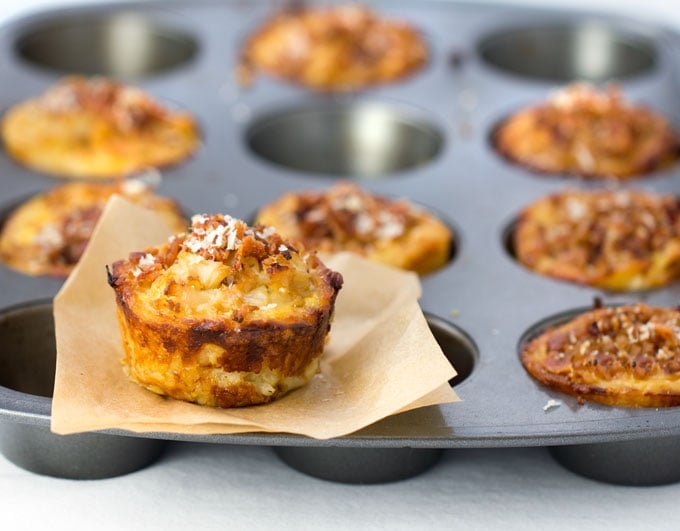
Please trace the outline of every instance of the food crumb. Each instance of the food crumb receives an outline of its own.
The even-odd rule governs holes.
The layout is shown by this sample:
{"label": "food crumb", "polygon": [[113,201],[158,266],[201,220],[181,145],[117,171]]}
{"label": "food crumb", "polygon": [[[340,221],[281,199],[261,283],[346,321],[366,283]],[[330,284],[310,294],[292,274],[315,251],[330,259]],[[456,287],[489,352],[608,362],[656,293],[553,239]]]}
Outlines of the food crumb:
{"label": "food crumb", "polygon": [[461,311],[457,309],[452,309],[450,312],[451,317],[458,317],[461,313]]}
{"label": "food crumb", "polygon": [[552,399],[550,399],[543,407],[543,412],[548,412],[553,409],[560,407],[562,405],[561,401]]}

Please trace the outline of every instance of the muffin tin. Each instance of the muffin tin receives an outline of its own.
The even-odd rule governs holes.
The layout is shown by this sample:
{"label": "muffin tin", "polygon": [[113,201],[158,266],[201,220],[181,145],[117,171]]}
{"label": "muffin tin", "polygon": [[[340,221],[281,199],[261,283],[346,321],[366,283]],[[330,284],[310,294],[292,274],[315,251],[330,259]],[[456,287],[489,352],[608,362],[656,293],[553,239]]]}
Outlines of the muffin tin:
{"label": "muffin tin", "polygon": [[[241,89],[233,79],[240,43],[279,3],[234,1],[115,5],[54,10],[15,21],[0,31],[0,71],[7,82],[0,92],[2,110],[45,89],[63,75],[75,70],[120,77],[195,113],[203,129],[203,149],[189,161],[164,170],[160,193],[178,198],[188,212],[225,212],[249,219],[258,208],[287,191],[326,187],[336,177],[358,178],[366,189],[390,196],[404,196],[443,215],[456,230],[456,255],[446,267],[423,278],[422,306],[439,343],[463,375],[454,383],[462,402],[398,414],[346,437],[322,441],[285,434],[199,436],[162,433],[133,437],[115,429],[91,436],[145,443],[155,440],[182,440],[275,446],[285,461],[306,473],[338,481],[371,482],[405,478],[434,465],[442,448],[550,446],[557,460],[581,474],[616,483],[655,484],[680,480],[680,465],[673,449],[680,435],[680,409],[619,409],[587,403],[543,388],[526,374],[518,359],[522,341],[563,313],[588,306],[597,295],[607,303],[641,301],[661,305],[677,305],[680,285],[640,293],[612,294],[568,284],[531,273],[515,262],[507,246],[507,233],[520,209],[535,199],[567,187],[614,186],[538,175],[506,162],[493,149],[488,138],[497,122],[523,105],[544,99],[548,92],[575,78],[599,82],[618,77],[626,97],[664,112],[680,130],[677,106],[677,35],[666,28],[589,13],[437,2],[374,2],[370,5],[387,15],[406,19],[421,28],[430,46],[431,60],[424,70],[401,82],[348,95],[317,94],[261,75],[249,89]],[[18,378],[0,381],[0,415],[4,454],[19,464],[39,472],[79,477],[64,470],[53,472],[37,466],[40,453],[15,457],[23,439],[40,440],[40,447],[69,448],[70,440],[49,434],[49,398],[39,396],[48,386],[22,387],[24,356],[51,354],[38,346],[50,332],[49,301],[62,282],[51,278],[30,278],[0,266],[0,322],[21,318],[21,326],[35,331],[21,336],[1,334],[0,367]],[[1,200],[6,211],[24,197],[60,182],[18,166],[3,153],[0,157]],[[617,186],[675,192],[680,166]],[[120,474],[150,462],[111,457]],[[76,451],[83,462],[97,461],[96,444]],[[40,378],[51,378],[53,360],[35,364]],[[560,401],[558,407],[546,407],[550,400]]]}

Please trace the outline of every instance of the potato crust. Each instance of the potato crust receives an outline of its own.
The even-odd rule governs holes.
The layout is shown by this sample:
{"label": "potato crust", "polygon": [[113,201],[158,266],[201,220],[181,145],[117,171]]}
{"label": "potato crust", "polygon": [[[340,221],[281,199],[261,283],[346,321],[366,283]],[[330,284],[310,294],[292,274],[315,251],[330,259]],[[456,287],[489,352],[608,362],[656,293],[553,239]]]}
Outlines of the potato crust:
{"label": "potato crust", "polygon": [[579,400],[589,400],[613,406],[632,407],[664,407],[680,405],[680,312],[677,308],[669,309],[638,304],[611,308],[601,308],[586,312],[566,323],[549,329],[524,346],[521,357],[525,369],[536,379],[550,388],[579,397]]}
{"label": "potato crust", "polygon": [[296,247],[269,228],[248,226],[242,221],[223,215],[198,215],[193,217],[190,232],[173,236],[163,245],[136,253],[112,265],[109,281],[115,292],[125,353],[123,364],[130,378],[156,393],[208,406],[229,407],[266,403],[308,382],[316,372],[329,330],[336,296],[343,282],[340,274],[329,270],[316,256]]}
{"label": "potato crust", "polygon": [[677,134],[667,119],[647,108],[626,102],[617,87],[611,86],[602,92],[587,84],[572,84],[554,94],[545,102],[521,110],[504,121],[493,134],[493,142],[497,150],[508,159],[530,169],[549,174],[566,174],[588,179],[611,178],[621,180],[644,175],[668,166],[676,161],[679,143]]}
{"label": "potato crust", "polygon": [[351,182],[340,182],[325,191],[310,191],[286,194],[272,203],[263,207],[257,215],[257,223],[274,226],[281,234],[292,240],[300,241],[308,248],[330,253],[345,251],[354,252],[372,260],[396,267],[414,271],[422,275],[439,269],[449,260],[452,249],[453,234],[446,225],[433,216],[403,200],[392,200],[368,193]]}
{"label": "potato crust", "polygon": [[2,121],[2,136],[7,150],[10,155],[30,168],[56,176],[96,179],[124,176],[147,168],[164,166],[179,162],[192,154],[198,147],[198,131],[193,117],[183,112],[172,112],[162,106],[142,90],[104,78],[72,76],[61,80],[40,96],[15,105],[7,112]]}
{"label": "potato crust", "polygon": [[28,275],[49,275],[61,277],[68,276],[82,255],[105,205],[112,195],[118,194],[133,202],[159,213],[174,231],[183,230],[187,222],[175,200],[155,195],[150,187],[139,180],[132,179],[115,183],[75,183],[57,186],[48,191],[34,196],[16,208],[4,223],[0,237],[0,260],[8,266]]}
{"label": "potato crust", "polygon": [[680,200],[675,196],[650,193],[637,190],[605,191],[588,191],[568,190],[538,200],[524,209],[519,216],[513,234],[514,251],[519,262],[538,273],[562,280],[618,291],[647,289],[665,285],[680,278]]}
{"label": "potato crust", "polygon": [[273,16],[247,40],[243,48],[240,76],[243,83],[249,82],[253,72],[258,70],[320,91],[352,91],[379,84],[394,82],[418,70],[426,63],[428,54],[427,46],[419,33],[407,23],[383,18],[365,7],[353,4],[322,7],[305,7],[285,10]]}

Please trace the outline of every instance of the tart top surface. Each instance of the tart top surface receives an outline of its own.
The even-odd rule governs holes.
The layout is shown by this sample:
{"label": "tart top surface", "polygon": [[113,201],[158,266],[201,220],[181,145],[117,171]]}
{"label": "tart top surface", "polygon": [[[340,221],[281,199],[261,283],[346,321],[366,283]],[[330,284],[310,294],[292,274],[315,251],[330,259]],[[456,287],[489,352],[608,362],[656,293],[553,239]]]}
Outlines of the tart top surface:
{"label": "tart top surface", "polygon": [[522,361],[526,369],[541,382],[558,390],[607,404],[634,407],[651,407],[680,405],[680,311],[676,308],[669,309],[638,304],[609,308],[600,308],[582,314],[565,324],[549,329],[528,343],[522,351]]}
{"label": "tart top surface", "polygon": [[499,151],[512,160],[542,172],[571,174],[587,178],[609,178],[623,179],[641,175],[669,165],[675,160],[679,142],[676,133],[666,118],[647,108],[627,102],[615,85],[601,91],[587,84],[576,83],[554,93],[543,103],[523,109],[506,120],[496,131],[494,140]]}
{"label": "tart top surface", "polygon": [[14,210],[2,228],[0,235],[0,258],[8,265],[25,273],[36,275],[45,274],[60,276],[67,276],[81,257],[108,199],[116,193],[131,201],[159,213],[173,230],[179,230],[187,225],[181,210],[174,200],[155,195],[152,188],[140,180],[133,179],[114,183],[74,183],[58,186],[33,197]]}
{"label": "tart top surface", "polygon": [[420,34],[406,23],[384,18],[365,7],[353,4],[322,7],[305,7],[283,11],[274,16],[249,39],[243,50],[243,65],[245,73],[254,68],[305,85],[310,88],[328,91],[340,91],[360,89],[370,85],[394,81],[420,68],[427,60],[427,48]]}
{"label": "tart top surface", "polygon": [[163,245],[130,255],[129,259],[114,263],[110,283],[132,304],[146,310],[151,319],[163,319],[170,315],[190,319],[231,319],[235,326],[266,319],[292,322],[329,305],[342,283],[342,276],[326,268],[314,253],[308,253],[284,239],[271,228],[260,226],[250,227],[242,221],[225,215],[195,215],[188,232],[173,236]]}
{"label": "tart top surface", "polygon": [[258,214],[258,222],[274,226],[286,237],[303,242],[306,247],[324,252],[350,251],[393,266],[425,273],[442,266],[449,258],[453,235],[446,225],[433,216],[404,199],[395,200],[369,193],[351,182],[342,181],[324,191],[310,191],[286,194],[274,202],[264,207]]}
{"label": "tart top surface", "polygon": [[516,256],[520,262],[539,273],[570,281],[616,290],[632,290],[660,286],[680,277],[680,201],[675,196],[648,193],[637,190],[603,191],[587,191],[569,190],[538,200],[521,212],[513,237]]}
{"label": "tart top surface", "polygon": [[181,161],[197,150],[199,135],[195,120],[189,113],[173,111],[165,107],[141,89],[101,77],[70,76],[61,80],[42,94],[11,107],[2,120],[2,134],[7,150],[12,156],[33,169],[64,177],[98,178],[117,177],[140,171],[149,167],[163,166]]}

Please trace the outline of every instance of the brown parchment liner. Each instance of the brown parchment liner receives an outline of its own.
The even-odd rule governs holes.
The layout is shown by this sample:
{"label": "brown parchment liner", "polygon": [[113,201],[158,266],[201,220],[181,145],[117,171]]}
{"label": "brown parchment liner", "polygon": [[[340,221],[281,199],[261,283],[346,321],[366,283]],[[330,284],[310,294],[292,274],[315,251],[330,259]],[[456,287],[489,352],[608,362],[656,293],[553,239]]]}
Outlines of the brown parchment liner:
{"label": "brown parchment liner", "polygon": [[54,433],[65,434],[103,429],[118,428],[139,432],[169,432],[189,434],[228,434],[254,432],[287,432],[323,439],[349,434],[390,415],[419,407],[457,401],[458,397],[446,382],[456,374],[433,337],[417,302],[421,292],[417,275],[380,265],[350,254],[341,254],[323,259],[329,267],[343,273],[344,285],[338,296],[330,340],[323,355],[320,373],[307,385],[269,404],[242,408],[221,409],[202,406],[158,396],[127,379],[120,362],[123,352],[116,316],[114,292],[107,284],[105,266],[137,250],[162,243],[171,233],[158,215],[114,196],[105,209],[83,257],[54,300],[57,353],[56,378],[52,405],[51,426]]}

